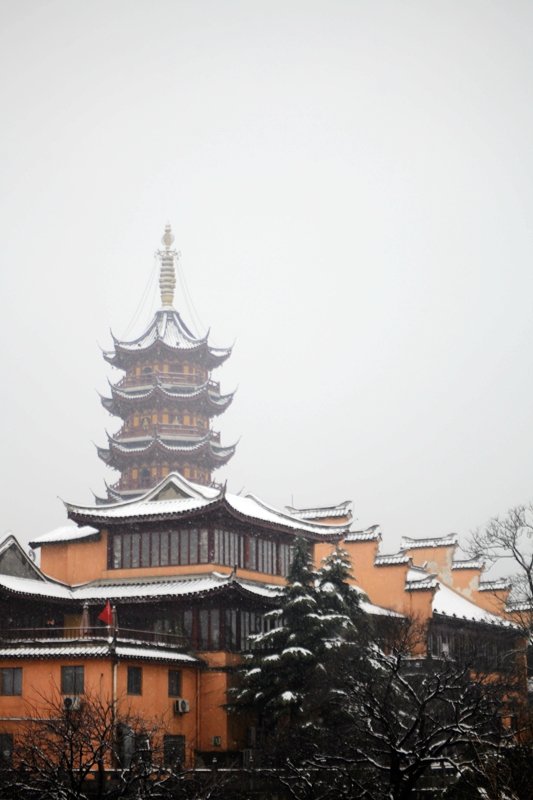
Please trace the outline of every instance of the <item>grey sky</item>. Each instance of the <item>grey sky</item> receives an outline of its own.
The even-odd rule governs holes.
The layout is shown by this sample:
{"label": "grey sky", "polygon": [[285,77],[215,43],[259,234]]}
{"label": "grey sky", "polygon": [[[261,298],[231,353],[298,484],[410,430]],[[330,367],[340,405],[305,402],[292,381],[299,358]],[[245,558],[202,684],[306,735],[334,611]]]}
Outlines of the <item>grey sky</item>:
{"label": "grey sky", "polygon": [[[0,527],[27,539],[65,521],[57,495],[76,502],[91,502],[90,488],[101,492],[106,471],[90,442],[105,443],[104,430],[119,426],[101,407],[95,389],[105,391],[109,371],[97,345],[110,346],[109,327],[119,336],[126,330],[153,269],[153,257],[167,220],[172,224],[191,296],[216,345],[237,342],[232,358],[217,374],[225,391],[240,386],[233,408],[219,422],[225,444],[243,436],[234,460],[216,475],[234,491],[244,488],[275,504],[326,504],[352,498],[360,526],[382,523],[386,549],[394,549],[400,536],[465,533],[497,512],[533,497],[532,399],[533,111],[533,4],[514,0],[439,2],[311,2],[48,1],[2,0],[0,40],[0,243],[2,259],[3,469]],[[190,316],[178,290],[176,305]]]}

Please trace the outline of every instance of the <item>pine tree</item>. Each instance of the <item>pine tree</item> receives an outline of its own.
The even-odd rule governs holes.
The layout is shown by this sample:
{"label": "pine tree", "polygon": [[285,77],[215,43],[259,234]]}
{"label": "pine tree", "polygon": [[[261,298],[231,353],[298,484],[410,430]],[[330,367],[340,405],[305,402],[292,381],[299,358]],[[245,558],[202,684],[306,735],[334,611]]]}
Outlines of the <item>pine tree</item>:
{"label": "pine tree", "polygon": [[347,582],[350,575],[350,563],[346,553],[337,549],[326,559],[318,572],[314,571],[310,558],[308,544],[302,540],[297,540],[287,583],[281,592],[279,606],[266,616],[267,624],[272,625],[271,629],[254,637],[254,649],[243,672],[241,685],[232,704],[233,709],[253,711],[270,751],[280,752],[290,746],[292,757],[297,751],[302,757],[329,733],[342,705],[342,680],[355,662],[360,644],[360,612],[357,592]]}

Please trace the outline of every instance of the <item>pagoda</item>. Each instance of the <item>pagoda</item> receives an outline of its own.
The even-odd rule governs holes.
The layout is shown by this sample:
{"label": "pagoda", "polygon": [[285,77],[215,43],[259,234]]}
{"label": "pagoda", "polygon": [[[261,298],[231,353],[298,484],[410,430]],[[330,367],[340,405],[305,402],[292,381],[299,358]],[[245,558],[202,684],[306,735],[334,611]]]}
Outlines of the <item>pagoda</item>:
{"label": "pagoda", "polygon": [[111,502],[137,497],[156,484],[169,473],[177,471],[185,477],[203,485],[211,485],[213,470],[227,463],[235,451],[235,445],[225,447],[221,445],[220,434],[212,429],[210,420],[226,410],[232,401],[234,393],[221,394],[219,384],[211,379],[211,372],[229,357],[232,348],[215,348],[208,343],[208,335],[199,339],[191,332],[174,306],[177,253],[172,247],[175,239],[168,224],[162,240],[165,249],[159,250],[161,306],[144,332],[133,341],[120,341],[113,335],[114,349],[103,353],[105,360],[125,373],[121,380],[110,386],[111,397],[101,397],[104,408],[124,422],[118,432],[108,436],[108,447],[97,447],[99,457],[109,466],[120,472],[120,479],[112,486],[106,485],[108,498],[99,502]]}

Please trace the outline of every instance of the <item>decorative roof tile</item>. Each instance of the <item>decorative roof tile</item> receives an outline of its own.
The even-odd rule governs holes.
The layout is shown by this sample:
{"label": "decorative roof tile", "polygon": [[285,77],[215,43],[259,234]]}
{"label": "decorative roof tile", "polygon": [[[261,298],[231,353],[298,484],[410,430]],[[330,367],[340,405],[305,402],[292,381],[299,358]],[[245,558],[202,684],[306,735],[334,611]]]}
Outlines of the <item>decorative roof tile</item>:
{"label": "decorative roof tile", "polygon": [[506,578],[501,579],[480,581],[478,588],[478,591],[489,592],[511,590],[511,582]]}
{"label": "decorative roof tile", "polygon": [[398,553],[389,555],[385,554],[377,555],[374,562],[375,566],[385,566],[403,564],[410,564],[412,560],[409,556],[404,553]]}
{"label": "decorative roof tile", "polygon": [[400,547],[401,550],[407,550],[423,548],[449,547],[458,545],[458,538],[457,534],[451,534],[441,537],[435,537],[420,539],[416,539],[408,537],[402,537]]}
{"label": "decorative roof tile", "polygon": [[485,562],[478,558],[470,558],[472,559],[457,560],[453,561],[452,565],[452,569],[470,569],[481,570],[485,567]]}
{"label": "decorative roof tile", "polygon": [[[107,505],[79,506],[65,503],[69,516],[85,521],[97,521],[103,524],[107,521],[147,517],[178,517],[185,513],[206,510],[218,503],[224,505],[230,513],[236,512],[239,516],[256,521],[264,522],[294,531],[329,536],[343,536],[349,527],[349,522],[339,525],[334,525],[317,522],[312,523],[297,519],[288,514],[274,508],[253,495],[241,496],[199,485],[187,480],[177,473],[171,473],[156,486],[140,497]],[[167,500],[156,500],[157,496],[170,484],[178,488],[183,496]],[[370,528],[366,533],[366,538],[377,538]]]}
{"label": "decorative roof tile", "polygon": [[368,541],[377,541],[381,540],[381,534],[379,530],[379,525],[373,525],[366,529],[359,531],[349,531],[346,535],[344,539],[345,542]]}

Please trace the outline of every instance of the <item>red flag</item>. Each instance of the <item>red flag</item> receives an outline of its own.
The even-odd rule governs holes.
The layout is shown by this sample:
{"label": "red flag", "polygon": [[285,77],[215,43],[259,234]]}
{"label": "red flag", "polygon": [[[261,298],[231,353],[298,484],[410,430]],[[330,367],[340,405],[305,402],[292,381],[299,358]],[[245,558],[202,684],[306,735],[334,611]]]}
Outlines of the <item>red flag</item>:
{"label": "red flag", "polygon": [[109,600],[108,600],[103,610],[98,616],[98,620],[100,620],[109,626],[112,624],[113,619],[113,615],[111,605]]}

